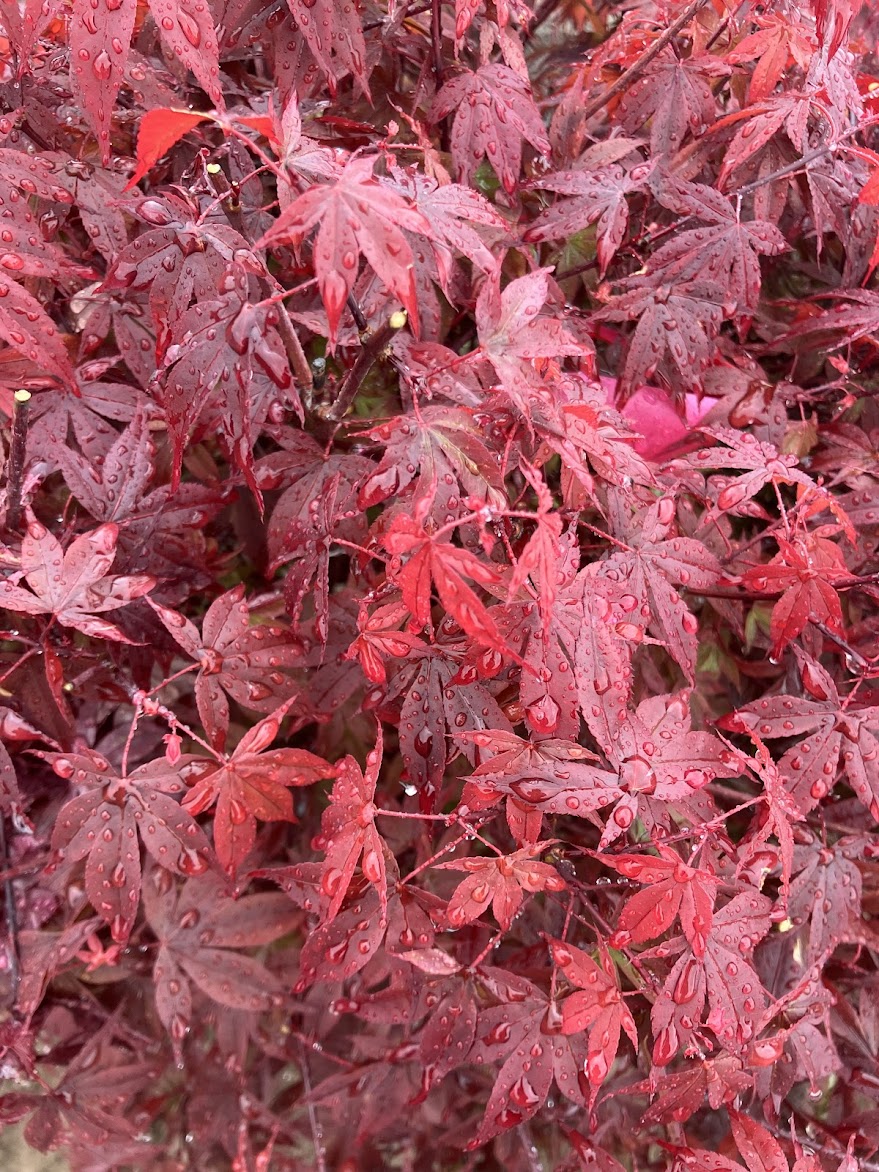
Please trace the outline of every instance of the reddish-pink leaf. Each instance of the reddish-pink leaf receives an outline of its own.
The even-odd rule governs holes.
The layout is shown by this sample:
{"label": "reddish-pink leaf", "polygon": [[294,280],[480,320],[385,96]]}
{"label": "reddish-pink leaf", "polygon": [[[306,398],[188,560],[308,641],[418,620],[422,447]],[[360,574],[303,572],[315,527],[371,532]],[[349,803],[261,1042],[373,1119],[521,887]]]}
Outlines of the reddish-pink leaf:
{"label": "reddish-pink leaf", "polygon": [[174,146],[187,132],[206,120],[208,115],[190,111],[159,108],[147,111],[142,118],[138,129],[137,148],[137,167],[127,185],[126,190],[135,186],[141,179],[145,177],[154,164]]}

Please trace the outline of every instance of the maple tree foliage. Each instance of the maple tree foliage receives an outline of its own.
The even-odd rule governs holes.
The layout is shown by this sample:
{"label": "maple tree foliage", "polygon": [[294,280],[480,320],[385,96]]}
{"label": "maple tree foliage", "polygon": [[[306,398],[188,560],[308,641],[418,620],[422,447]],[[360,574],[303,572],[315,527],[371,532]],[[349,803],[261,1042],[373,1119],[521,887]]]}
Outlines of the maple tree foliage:
{"label": "maple tree foliage", "polygon": [[859,1],[367,0],[70,0],[5,0],[0,9],[0,712],[0,1122],[77,1172],[298,1172],[302,1169],[551,1172],[855,1172],[879,1168],[879,406],[879,8]]}

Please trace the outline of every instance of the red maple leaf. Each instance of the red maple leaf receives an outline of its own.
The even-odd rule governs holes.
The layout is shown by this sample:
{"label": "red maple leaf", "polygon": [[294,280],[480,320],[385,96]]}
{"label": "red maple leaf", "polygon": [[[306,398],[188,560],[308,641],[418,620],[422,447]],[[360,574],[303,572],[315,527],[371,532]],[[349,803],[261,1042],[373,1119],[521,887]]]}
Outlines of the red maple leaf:
{"label": "red maple leaf", "polygon": [[600,964],[582,950],[562,941],[552,940],[550,944],[553,961],[562,971],[566,979],[578,989],[561,1002],[562,1032],[567,1035],[590,1031],[585,1069],[590,1087],[590,1106],[594,1103],[597,1093],[608,1074],[618,1051],[621,1032],[625,1032],[637,1052],[638,1036],[634,1020],[622,997],[616,968],[606,948],[599,949]]}
{"label": "red maple leaf", "polygon": [[778,536],[779,552],[769,563],[752,568],[742,575],[742,581],[748,588],[771,595],[782,594],[773,608],[770,630],[773,658],[780,658],[786,646],[801,633],[809,622],[819,623],[840,636],[844,630],[841,604],[836,585],[852,577],[837,544],[812,532],[791,540]]}
{"label": "red maple leaf", "polygon": [[149,601],[169,633],[186,653],[200,665],[195,684],[195,697],[200,719],[213,745],[222,751],[229,726],[229,706],[226,693],[246,709],[269,713],[288,697],[293,685],[285,671],[301,662],[302,649],[282,627],[271,625],[252,625],[250,611],[244,599],[244,586],[237,586],[213,601],[202,619],[202,634],[182,613]]}
{"label": "red maple leaf", "polygon": [[807,69],[814,52],[814,46],[808,29],[789,14],[780,15],[757,16],[754,22],[759,30],[745,36],[726,56],[727,62],[734,65],[752,61],[757,62],[751,74],[748,91],[748,104],[755,104],[767,98],[774,90],[792,59],[803,69]]}
{"label": "red maple leaf", "polygon": [[627,877],[647,885],[644,890],[630,897],[623,906],[612,942],[618,946],[644,942],[665,933],[679,916],[687,940],[698,958],[704,956],[708,935],[711,929],[713,909],[717,886],[717,877],[711,872],[689,867],[672,848],[658,845],[659,858],[639,854],[604,856],[605,863]]}
{"label": "red maple leaf", "polygon": [[471,857],[437,865],[439,870],[450,869],[468,872],[468,877],[459,885],[448,904],[447,915],[449,923],[456,928],[478,919],[491,903],[496,920],[502,929],[508,930],[522,906],[523,892],[536,893],[543,891],[559,892],[566,888],[566,884],[554,867],[548,864],[534,861],[534,857],[552,845],[552,840],[532,844],[508,855],[501,855],[496,858]]}
{"label": "red maple leaf", "polygon": [[86,635],[126,643],[132,642],[117,626],[95,615],[123,607],[146,594],[155,587],[155,579],[145,575],[114,576],[107,574],[115,559],[119,528],[112,522],[75,538],[65,552],[58,540],[40,523],[33,519],[28,524],[21,548],[21,571],[30,591],[7,580],[0,582],[0,606],[19,613],[51,616],[53,622],[76,629]]}
{"label": "red maple leaf", "polygon": [[557,359],[564,356],[579,356],[591,353],[591,347],[586,340],[578,339],[559,316],[540,316],[549,296],[549,272],[547,267],[511,281],[501,291],[498,271],[487,276],[480,292],[475,313],[481,352],[490,362],[504,391],[526,418],[530,418],[535,387],[540,388],[541,380],[533,364],[534,359]]}
{"label": "red maple leaf", "polygon": [[475,554],[436,537],[426,531],[421,520],[398,514],[383,537],[384,546],[394,555],[409,555],[405,561],[389,567],[389,576],[400,587],[404,601],[415,621],[422,627],[429,625],[431,605],[431,582],[435,587],[443,606],[456,620],[464,631],[481,644],[509,654],[509,650],[500,635],[492,615],[464,579],[468,578],[483,586],[495,585],[500,577],[497,569],[478,558]]}
{"label": "red maple leaf", "polygon": [[879,757],[879,707],[852,708],[844,705],[828,672],[816,662],[801,655],[800,661],[803,683],[810,696],[773,696],[754,702],[721,719],[719,724],[730,731],[745,732],[759,739],[797,738],[795,743],[786,749],[777,762],[777,769],[793,809],[793,815],[798,821],[832,791],[840,763],[858,799],[879,820],[879,784],[874,763]]}
{"label": "red maple leaf", "polygon": [[531,981],[501,969],[486,968],[479,971],[480,978],[497,1004],[480,1012],[473,1046],[469,1056],[471,1062],[492,1066],[501,1063],[474,1146],[481,1144],[495,1136],[530,1119],[546,1101],[554,1079],[561,1092],[578,1106],[585,1108],[590,1091],[586,1063],[588,1048],[585,1036],[581,1033],[563,1034],[561,1008]]}
{"label": "red maple leaf", "polygon": [[547,240],[567,239],[596,222],[597,251],[602,277],[625,237],[629,214],[627,196],[642,190],[651,168],[641,163],[627,169],[620,164],[612,163],[592,170],[582,169],[555,172],[548,177],[537,181],[533,186],[537,189],[551,191],[571,198],[557,202],[534,219],[524,235],[525,241],[537,243]]}
{"label": "red maple leaf", "polygon": [[144,885],[144,904],[147,920],[159,941],[153,969],[156,1009],[179,1057],[192,1015],[192,983],[214,1003],[228,1009],[254,1012],[271,1008],[282,1000],[282,982],[259,961],[234,949],[268,944],[293,929],[299,915],[282,893],[258,893],[232,899],[225,894],[221,883],[214,875],[192,879],[179,888],[165,872],[155,868]]}
{"label": "red maple leaf", "polygon": [[138,835],[154,859],[164,868],[185,876],[198,875],[209,868],[210,848],[203,831],[177,799],[186,789],[177,768],[160,758],[143,765],[124,777],[117,773],[103,756],[92,751],[76,753],[41,753],[59,777],[72,781],[84,790],[61,807],[52,835],[52,846],[56,854],[55,865],[85,860],[85,889],[90,902],[110,927],[113,940],[123,943],[128,937],[136,916],[141,892],[141,859]]}
{"label": "red maple leaf", "polygon": [[[745,1051],[755,1039],[767,1001],[767,995],[760,978],[750,962],[754,947],[769,930],[771,903],[767,897],[752,891],[737,895],[715,913],[700,956],[692,946],[685,948],[669,974],[653,1007],[651,1018],[654,1036],[653,1061],[656,1066],[666,1066],[683,1047],[688,1047],[702,1028],[706,995],[711,1010],[703,1025],[714,1032],[723,1048],[745,1059]],[[782,1050],[773,1040],[772,1045],[776,1058]]]}
{"label": "red maple leaf", "polygon": [[649,121],[651,149],[654,155],[675,154],[687,133],[698,134],[713,123],[716,117],[715,102],[709,82],[710,77],[725,76],[730,68],[716,58],[703,54],[682,59],[670,49],[665,49],[643,74],[630,86],[622,101],[622,121],[630,132],[640,131]]}
{"label": "red maple leaf", "polygon": [[401,228],[426,237],[432,233],[426,218],[388,185],[380,183],[373,174],[378,157],[351,158],[336,181],[311,187],[292,202],[258,243],[257,248],[289,243],[298,247],[314,227],[318,226],[314,247],[314,266],[328,318],[330,347],[335,347],[342,312],[355,283],[361,252],[379,277],[405,307],[413,330],[417,335],[419,318],[414,275],[414,259],[411,248]]}
{"label": "red maple leaf", "polygon": [[430,112],[431,121],[437,123],[455,111],[451,137],[451,146],[460,181],[471,186],[478,162],[486,156],[506,190],[512,194],[517,185],[521,169],[523,141],[527,141],[539,152],[549,154],[550,146],[542,120],[527,83],[507,65],[486,62],[474,72],[465,71],[445,83],[435,97]]}
{"label": "red maple leaf", "polygon": [[227,872],[233,875],[255,844],[257,821],[296,821],[289,787],[309,785],[320,779],[335,777],[338,769],[306,750],[291,748],[267,749],[277,736],[284,716],[295,700],[291,699],[246,731],[231,754],[225,755],[216,768],[203,759],[199,764],[200,773],[184,800],[184,808],[197,815],[216,805],[214,816],[214,841],[218,859]]}
{"label": "red maple leaf", "polygon": [[349,755],[338,762],[329,805],[322,815],[320,847],[326,853],[322,869],[321,888],[330,901],[321,920],[326,926],[337,916],[346,898],[356,868],[359,862],[364,878],[377,890],[383,926],[387,924],[388,900],[384,842],[375,825],[377,809],[374,801],[376,786],[382,761],[383,741],[382,728],[378,725],[376,746],[368,754],[365,775],[354,758]]}
{"label": "red maple leaf", "polygon": [[[136,4],[131,0],[102,0],[94,6],[90,0],[75,0],[71,16],[70,33],[71,82],[96,132],[105,164],[110,157],[110,133],[118,88],[125,79],[125,70],[136,20]],[[217,107],[223,109],[224,101],[219,81],[217,36],[210,10],[192,0],[151,0],[150,4],[158,31],[172,58],[179,59],[184,67],[191,70]]]}

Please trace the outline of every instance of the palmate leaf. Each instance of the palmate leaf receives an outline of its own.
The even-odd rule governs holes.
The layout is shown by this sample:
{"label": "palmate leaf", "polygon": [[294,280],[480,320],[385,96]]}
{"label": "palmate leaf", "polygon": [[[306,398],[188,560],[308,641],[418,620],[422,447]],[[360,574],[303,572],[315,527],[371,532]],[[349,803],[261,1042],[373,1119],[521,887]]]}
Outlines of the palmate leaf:
{"label": "palmate leaf", "polygon": [[439,122],[455,111],[451,137],[452,151],[460,181],[471,186],[476,166],[483,157],[488,159],[506,190],[512,194],[518,184],[521,167],[523,142],[528,141],[538,152],[549,153],[550,146],[543,123],[527,83],[507,65],[487,63],[474,72],[466,71],[446,82],[436,96],[430,111],[432,121]]}
{"label": "palmate leaf", "polygon": [[683,183],[663,177],[657,183],[657,197],[663,205],[681,214],[703,220],[705,225],[676,232],[674,238],[650,256],[649,269],[663,282],[683,282],[708,277],[715,280],[725,291],[723,306],[725,314],[739,319],[755,311],[761,290],[760,256],[776,256],[788,248],[785,237],[775,225],[764,221],[743,222],[730,201],[712,188],[701,184]]}
{"label": "palmate leaf", "polygon": [[207,762],[184,799],[184,807],[193,814],[200,814],[216,805],[213,822],[215,847],[219,861],[228,873],[234,875],[252,848],[256,837],[257,821],[296,821],[289,787],[310,785],[321,779],[336,776],[337,768],[306,750],[291,748],[271,749],[267,748],[277,736],[284,716],[294,701],[290,699],[247,731],[232,752],[215,769]]}
{"label": "palmate leaf", "polygon": [[[108,161],[110,153],[112,120],[117,93],[123,81],[136,19],[136,3],[131,0],[74,0],[70,36],[71,60],[71,81],[96,133],[104,161]],[[192,72],[218,109],[224,109],[224,98],[219,83],[217,35],[209,8],[192,0],[151,0],[150,7],[160,36],[174,57]]]}
{"label": "palmate leaf", "polygon": [[254,1012],[269,1009],[282,1000],[282,983],[259,961],[236,950],[270,943],[293,929],[298,915],[282,893],[251,894],[234,900],[225,895],[221,884],[213,875],[191,879],[179,888],[168,874],[157,868],[148,875],[143,889],[146,917],[159,942],[154,965],[156,1010],[171,1039],[178,1058],[192,1018],[192,984],[221,1008]]}
{"label": "palmate leaf", "polygon": [[535,189],[551,191],[570,198],[557,202],[537,216],[525,233],[525,240],[536,243],[546,240],[563,240],[595,223],[597,236],[597,251],[602,277],[622,242],[627,229],[629,214],[627,196],[642,190],[650,168],[643,164],[626,169],[618,164],[610,164],[593,170],[575,170],[555,173],[534,183]]}
{"label": "palmate leaf", "polygon": [[410,517],[398,516],[383,539],[386,548],[395,555],[408,555],[406,560],[394,572],[393,577],[402,592],[403,600],[419,626],[427,626],[430,620],[432,582],[446,608],[452,614],[464,631],[481,644],[504,653],[509,650],[498,630],[491,612],[482,603],[465,578],[484,586],[495,585],[499,580],[498,572],[469,551],[459,548],[444,540],[436,540],[426,531],[421,522]]}
{"label": "palmate leaf", "polygon": [[177,768],[161,758],[141,766],[125,777],[114,771],[107,760],[93,751],[73,754],[43,753],[57,776],[73,782],[84,791],[62,806],[51,837],[57,863],[85,861],[85,892],[97,912],[109,925],[114,941],[126,942],[137,914],[141,890],[141,859],[138,836],[153,857],[165,869],[187,877],[202,874],[210,867],[211,851],[203,831],[177,799],[186,790]]}
{"label": "palmate leaf", "polygon": [[32,615],[48,615],[62,625],[73,628],[87,635],[125,643],[133,642],[117,626],[96,615],[120,608],[145,595],[155,587],[155,580],[145,575],[115,576],[108,574],[116,555],[119,526],[109,523],[74,539],[65,552],[58,540],[40,523],[32,519],[28,525],[21,552],[21,569],[30,591],[7,580],[0,583],[0,603],[9,610]]}
{"label": "palmate leaf", "polygon": [[508,931],[521,906],[524,893],[559,892],[566,888],[566,884],[555,868],[548,864],[534,861],[534,856],[551,846],[551,842],[537,842],[511,854],[495,858],[472,857],[439,864],[438,869],[450,869],[468,872],[468,876],[458,887],[449,902],[447,913],[449,923],[457,928],[478,919],[490,905],[501,928]]}
{"label": "palmate leaf", "polygon": [[589,1030],[589,1041],[585,1070],[590,1086],[590,1105],[594,1104],[595,1099],[614,1062],[622,1033],[637,1047],[637,1032],[634,1020],[622,997],[617,971],[606,948],[600,949],[600,964],[582,950],[562,941],[551,940],[550,947],[552,958],[568,982],[578,989],[561,1003],[562,1031],[567,1036]]}
{"label": "palmate leaf", "polygon": [[201,721],[215,747],[223,749],[229,724],[229,708],[227,694],[244,707],[259,712],[270,712],[288,699],[292,683],[284,670],[299,664],[302,658],[302,649],[281,626],[251,625],[249,608],[244,601],[244,588],[240,586],[227,591],[213,602],[204,616],[201,636],[194,624],[178,612],[150,601],[154,611],[180,647],[201,665],[195,684],[195,697]]}
{"label": "palmate leaf", "polygon": [[714,276],[701,274],[687,281],[663,281],[658,273],[657,278],[637,277],[628,279],[628,290],[613,299],[608,306],[594,315],[597,321],[638,322],[629,342],[625,366],[619,382],[619,393],[625,397],[651,378],[663,362],[667,363],[675,379],[686,391],[702,393],[702,374],[714,357],[714,340],[721,326],[725,289]]}
{"label": "palmate leaf", "polygon": [[351,159],[336,181],[314,186],[293,201],[258,243],[257,248],[289,243],[298,247],[314,227],[318,228],[314,244],[314,264],[328,319],[330,345],[335,347],[341,317],[346,301],[354,286],[361,253],[389,289],[400,299],[417,335],[419,318],[414,277],[414,260],[411,248],[400,228],[427,237],[431,232],[430,223],[410,203],[372,175],[378,159],[374,156]]}
{"label": "palmate leaf", "polygon": [[474,1144],[481,1144],[503,1131],[517,1126],[533,1117],[546,1100],[554,1080],[565,1096],[579,1106],[586,1107],[589,1087],[586,1071],[587,1041],[580,1033],[562,1034],[560,1008],[531,982],[500,969],[487,968],[479,973],[498,1004],[481,1011],[477,1022],[476,1035],[469,1058],[471,1062],[500,1067]]}

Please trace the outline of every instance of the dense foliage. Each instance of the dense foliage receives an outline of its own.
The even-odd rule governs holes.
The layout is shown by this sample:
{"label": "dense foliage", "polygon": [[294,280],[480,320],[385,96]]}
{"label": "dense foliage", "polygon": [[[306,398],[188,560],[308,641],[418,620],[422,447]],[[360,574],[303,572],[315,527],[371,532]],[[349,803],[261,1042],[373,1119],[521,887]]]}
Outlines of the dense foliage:
{"label": "dense foliage", "polygon": [[5,912],[0,1119],[42,1152],[62,1145],[73,1170],[381,1170],[853,1172],[879,1168],[879,634],[877,337],[879,333],[879,14],[873,4],[646,0],[430,0],[4,0],[0,132],[0,403],[6,422],[0,585],[0,791]]}

